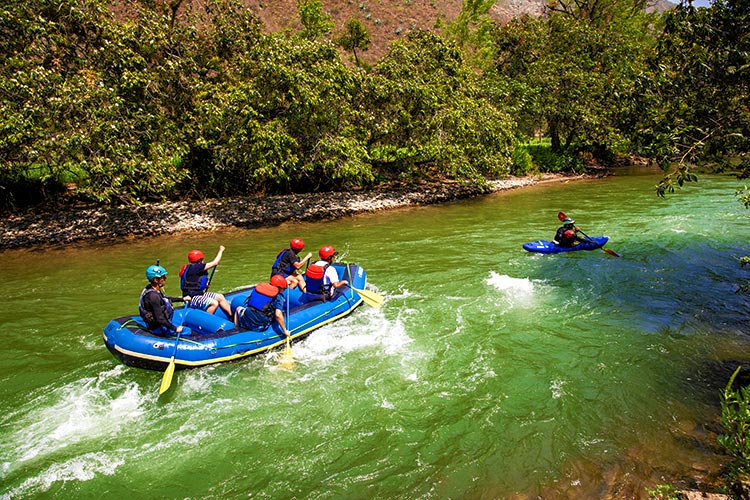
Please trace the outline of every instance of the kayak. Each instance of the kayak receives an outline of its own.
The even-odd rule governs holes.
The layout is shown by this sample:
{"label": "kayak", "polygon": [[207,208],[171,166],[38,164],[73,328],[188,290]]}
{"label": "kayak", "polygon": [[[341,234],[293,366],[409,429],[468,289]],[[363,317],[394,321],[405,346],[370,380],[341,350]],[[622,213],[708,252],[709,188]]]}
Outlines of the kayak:
{"label": "kayak", "polygon": [[[184,326],[180,337],[157,335],[148,330],[140,315],[125,316],[111,320],[103,330],[104,344],[114,356],[128,366],[162,371],[169,365],[172,355],[177,369],[191,368],[245,358],[286,344],[286,338],[276,322],[264,331],[250,331],[237,328],[232,320],[219,308],[214,315],[198,309],[184,308],[175,310],[172,323]],[[289,311],[284,314],[287,329],[291,332],[291,340],[298,339],[327,324],[347,316],[364,301],[356,289],[365,290],[367,278],[364,269],[355,264],[333,263],[340,276],[351,284],[338,288],[331,300],[304,302],[299,288],[288,289],[283,292],[288,298]],[[233,311],[242,304],[255,287],[250,286],[225,294]]]}
{"label": "kayak", "polygon": [[580,242],[572,247],[562,247],[548,240],[540,240],[523,244],[523,247],[526,251],[547,254],[567,252],[583,250],[593,250],[601,248],[608,242],[608,236],[596,236],[589,238],[589,241]]}

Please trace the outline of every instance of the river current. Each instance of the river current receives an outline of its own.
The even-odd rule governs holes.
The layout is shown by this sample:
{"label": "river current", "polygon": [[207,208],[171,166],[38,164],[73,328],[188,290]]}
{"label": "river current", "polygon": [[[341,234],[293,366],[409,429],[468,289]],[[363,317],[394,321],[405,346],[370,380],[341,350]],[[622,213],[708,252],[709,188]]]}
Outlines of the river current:
{"label": "river current", "polygon": [[[60,249],[2,251],[6,289],[0,310],[0,405],[0,498],[162,499],[167,498],[366,499],[647,498],[646,489],[662,483],[699,484],[727,461],[714,441],[720,413],[719,392],[737,365],[750,362],[746,294],[736,292],[749,276],[737,259],[748,254],[749,214],[734,198],[735,178],[709,175],[664,200],[654,196],[655,172],[590,181],[548,184],[443,205],[394,210],[317,223],[293,223],[271,228],[171,235],[133,241],[97,242]],[[223,292],[266,279],[274,258],[293,236],[302,238],[314,253],[321,245],[334,245],[343,260],[364,266],[371,287],[387,299],[380,310],[364,305],[345,319],[326,326],[294,345],[295,369],[279,369],[278,353],[176,373],[170,393],[157,397],[162,373],[123,366],[104,347],[101,330],[111,318],[135,313],[146,267],[157,260],[170,271],[166,293],[179,295],[177,273],[190,249],[200,248],[211,260],[220,244],[227,247],[211,288]],[[554,237],[558,210],[572,216],[587,235],[608,235],[619,259],[599,250],[555,255],[527,254],[523,242]]]}

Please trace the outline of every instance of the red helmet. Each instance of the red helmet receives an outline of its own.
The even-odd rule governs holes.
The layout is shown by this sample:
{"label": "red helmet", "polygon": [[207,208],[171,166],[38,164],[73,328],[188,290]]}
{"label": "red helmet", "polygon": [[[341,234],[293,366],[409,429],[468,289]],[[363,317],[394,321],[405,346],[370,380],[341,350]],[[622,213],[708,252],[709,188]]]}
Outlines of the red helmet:
{"label": "red helmet", "polygon": [[203,252],[199,250],[193,250],[188,253],[188,259],[190,263],[196,263],[203,259],[205,256]]}
{"label": "red helmet", "polygon": [[574,238],[575,236],[575,232],[571,230],[565,230],[563,234],[568,238]]}
{"label": "red helmet", "polygon": [[282,289],[286,289],[288,285],[286,279],[282,276],[277,274],[272,276],[269,282],[271,285],[282,288]]}
{"label": "red helmet", "polygon": [[322,260],[327,260],[331,257],[336,255],[339,253],[331,246],[322,246],[319,251],[319,255]]}
{"label": "red helmet", "polygon": [[305,246],[303,240],[302,240],[298,238],[295,238],[291,240],[290,244],[290,248],[296,251],[302,250]]}

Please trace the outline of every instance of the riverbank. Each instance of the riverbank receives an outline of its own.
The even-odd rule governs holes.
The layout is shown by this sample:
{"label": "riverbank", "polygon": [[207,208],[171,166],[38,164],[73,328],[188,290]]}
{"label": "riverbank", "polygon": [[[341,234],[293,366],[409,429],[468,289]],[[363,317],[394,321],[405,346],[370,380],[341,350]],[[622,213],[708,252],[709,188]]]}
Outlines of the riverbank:
{"label": "riverbank", "polygon": [[311,221],[337,218],[362,213],[410,206],[435,204],[548,182],[563,182],[596,177],[591,175],[566,176],[559,174],[545,174],[541,176],[513,177],[489,182],[489,191],[472,185],[451,181],[434,184],[395,186],[369,191],[295,194],[291,195],[175,202],[128,206],[88,208],[48,213],[29,212],[8,217],[0,223],[0,249],[28,248],[64,245],[78,242],[107,239],[140,237],[189,231],[210,231],[229,226],[244,228],[271,226],[291,221]]}

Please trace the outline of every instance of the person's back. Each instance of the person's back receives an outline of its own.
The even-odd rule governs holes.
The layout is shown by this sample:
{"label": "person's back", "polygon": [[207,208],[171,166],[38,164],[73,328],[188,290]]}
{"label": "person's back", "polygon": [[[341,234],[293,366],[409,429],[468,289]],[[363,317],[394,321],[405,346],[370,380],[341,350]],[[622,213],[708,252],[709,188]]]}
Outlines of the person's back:
{"label": "person's back", "polygon": [[[349,284],[348,280],[341,280],[333,264],[335,257],[339,253],[331,246],[325,246],[320,248],[319,253],[320,260],[309,266],[306,273],[307,293],[303,295],[303,300],[308,302],[315,300],[326,300],[330,298],[335,294],[335,290],[340,287]],[[310,274],[310,269],[314,269],[315,275]]]}
{"label": "person's back", "polygon": [[189,295],[192,297],[204,294],[206,292],[208,285],[208,275],[203,262],[186,264],[180,272],[181,280],[181,288],[184,295]]}
{"label": "person's back", "polygon": [[[193,250],[188,253],[188,263],[183,266],[179,274],[181,278],[181,286],[183,294],[192,296],[189,307],[201,310],[214,314],[219,307],[224,311],[228,318],[232,318],[231,306],[223,294],[208,291],[213,273],[221,260],[225,247],[220,245],[217,255],[213,261],[204,264],[204,253],[199,250]],[[212,269],[211,278],[208,274],[208,269]]]}
{"label": "person's back", "polygon": [[326,284],[326,271],[329,266],[327,262],[323,261],[319,261],[308,267],[305,273],[306,287],[306,291],[303,295],[303,301],[310,302],[320,300],[326,300],[330,295],[330,282]]}
{"label": "person's back", "polygon": [[264,331],[276,320],[286,335],[290,335],[284,324],[283,313],[285,298],[282,291],[288,287],[285,278],[280,275],[274,275],[269,283],[263,282],[259,283],[246,299],[243,305],[237,308],[234,315],[234,321],[236,326],[243,329],[257,331]]}
{"label": "person's back", "polygon": [[304,293],[306,282],[298,272],[310,258],[312,254],[308,253],[302,260],[298,256],[299,252],[304,248],[304,243],[300,238],[295,238],[290,241],[289,247],[282,250],[278,253],[271,270],[271,276],[280,275],[285,278],[289,287],[294,288],[298,286]]}

